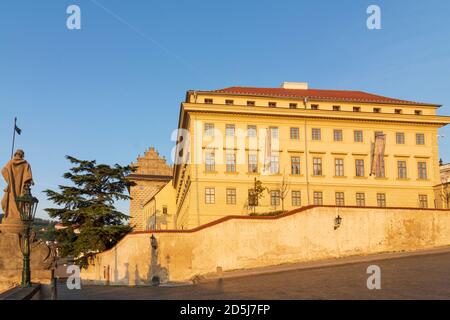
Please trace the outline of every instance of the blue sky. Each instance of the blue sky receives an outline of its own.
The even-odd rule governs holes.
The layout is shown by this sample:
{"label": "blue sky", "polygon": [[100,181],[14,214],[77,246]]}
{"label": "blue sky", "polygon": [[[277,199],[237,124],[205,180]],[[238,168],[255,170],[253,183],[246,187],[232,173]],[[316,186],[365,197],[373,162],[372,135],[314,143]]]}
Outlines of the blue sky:
{"label": "blue sky", "polygon": [[[449,0],[412,1],[408,0],[384,1],[373,0],[259,1],[229,0],[225,1],[61,0],[0,0],[0,151],[0,164],[6,163],[10,156],[13,117],[17,116],[23,132],[17,141],[17,147],[25,149],[37,183],[34,192],[41,200],[38,216],[47,217],[42,209],[51,206],[40,191],[65,182],[60,176],[70,167],[64,157],[68,154],[84,159],[96,159],[100,162],[128,164],[148,146],[154,146],[169,159],[173,143],[169,136],[177,125],[179,105],[188,89],[216,89],[235,85],[248,86],[277,87],[284,81],[309,82],[312,88],[361,90],[393,97],[444,104],[439,114],[450,115],[450,27],[448,20]],[[366,26],[367,8],[371,4],[380,5],[382,12],[382,30],[368,30]],[[66,29],[66,9],[71,3],[81,7],[82,30]],[[447,136],[440,141],[441,158],[450,163],[450,127],[440,133]],[[118,207],[127,213],[129,205],[122,203]]]}

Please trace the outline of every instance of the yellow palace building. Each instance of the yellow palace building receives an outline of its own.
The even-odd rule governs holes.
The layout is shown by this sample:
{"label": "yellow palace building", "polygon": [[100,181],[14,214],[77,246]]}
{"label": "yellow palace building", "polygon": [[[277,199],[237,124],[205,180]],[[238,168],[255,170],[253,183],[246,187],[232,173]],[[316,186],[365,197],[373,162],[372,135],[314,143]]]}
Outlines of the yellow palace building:
{"label": "yellow palace building", "polygon": [[[188,91],[180,111],[172,180],[167,182],[152,197],[142,204],[141,219],[133,219],[147,222],[136,226],[136,230],[151,229],[190,229],[230,215],[269,214],[308,205],[325,205],[371,207],[403,207],[440,208],[439,186],[440,182],[438,144],[438,129],[450,123],[450,117],[438,116],[436,112],[440,105],[395,99],[358,91],[346,91],[309,89],[307,83],[285,83],[279,88],[233,87],[211,91]],[[262,190],[255,206],[255,180]]]}

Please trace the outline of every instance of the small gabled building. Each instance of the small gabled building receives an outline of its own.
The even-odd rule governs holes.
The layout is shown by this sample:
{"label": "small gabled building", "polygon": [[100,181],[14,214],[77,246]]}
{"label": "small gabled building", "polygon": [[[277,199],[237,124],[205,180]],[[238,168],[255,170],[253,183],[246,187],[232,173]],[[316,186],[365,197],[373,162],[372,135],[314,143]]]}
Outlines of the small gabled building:
{"label": "small gabled building", "polygon": [[137,170],[127,177],[136,184],[130,187],[129,193],[131,198],[130,205],[130,225],[137,231],[147,230],[149,223],[151,217],[146,215],[144,211],[144,205],[158,193],[172,178],[172,172],[173,168],[167,164],[166,159],[160,156],[158,152],[152,147],[145,151],[144,156],[138,156],[137,161],[131,165]]}

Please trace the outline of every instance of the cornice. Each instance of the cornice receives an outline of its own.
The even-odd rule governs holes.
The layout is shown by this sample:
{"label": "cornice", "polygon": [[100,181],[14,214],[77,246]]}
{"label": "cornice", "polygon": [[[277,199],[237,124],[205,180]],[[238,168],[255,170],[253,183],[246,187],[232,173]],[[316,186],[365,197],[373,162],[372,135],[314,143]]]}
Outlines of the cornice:
{"label": "cornice", "polygon": [[442,126],[450,124],[450,116],[424,115],[416,115],[381,113],[357,112],[322,110],[298,109],[238,106],[214,105],[183,103],[183,113],[207,113],[256,116],[271,117],[283,117],[308,119],[317,119],[340,120],[364,122],[408,123],[413,124],[424,124],[438,126]]}

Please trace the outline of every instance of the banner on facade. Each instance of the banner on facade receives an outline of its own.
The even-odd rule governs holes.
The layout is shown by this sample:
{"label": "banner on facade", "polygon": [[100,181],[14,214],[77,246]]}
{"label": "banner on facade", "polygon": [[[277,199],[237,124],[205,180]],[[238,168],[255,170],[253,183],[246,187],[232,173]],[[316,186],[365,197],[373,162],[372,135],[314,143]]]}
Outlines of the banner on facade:
{"label": "banner on facade", "polygon": [[264,149],[265,147],[264,154],[264,172],[269,174],[271,165],[272,149],[272,132],[270,128],[267,128],[266,131],[265,144]]}
{"label": "banner on facade", "polygon": [[370,175],[374,175],[378,177],[384,176],[384,160],[386,140],[386,135],[382,134],[375,136],[375,141],[372,145],[372,152],[371,171]]}

